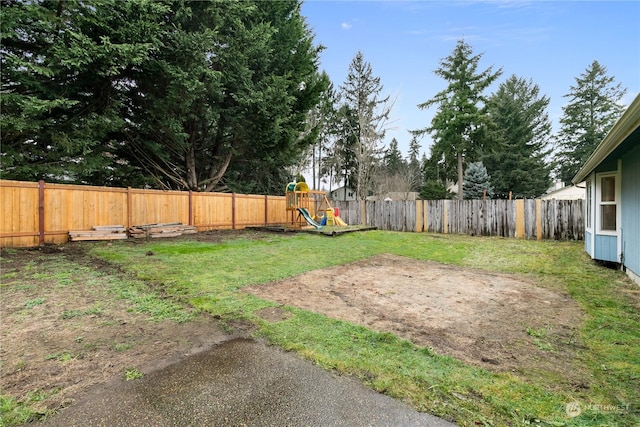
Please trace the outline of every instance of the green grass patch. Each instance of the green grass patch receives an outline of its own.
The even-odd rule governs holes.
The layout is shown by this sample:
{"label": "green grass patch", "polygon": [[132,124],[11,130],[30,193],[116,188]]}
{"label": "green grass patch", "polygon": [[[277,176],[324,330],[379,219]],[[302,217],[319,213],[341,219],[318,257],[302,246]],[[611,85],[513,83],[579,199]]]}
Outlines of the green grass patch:
{"label": "green grass patch", "polygon": [[97,305],[86,310],[65,310],[60,316],[60,318],[65,320],[83,316],[95,316],[99,315],[103,313],[103,309]]}
{"label": "green grass patch", "polygon": [[42,420],[53,411],[37,407],[40,402],[57,393],[58,389],[53,389],[48,391],[38,390],[30,392],[22,399],[16,399],[10,396],[4,395],[0,392],[0,427],[20,425]]}
{"label": "green grass patch", "polygon": [[[636,290],[622,274],[596,265],[584,254],[582,242],[559,242],[371,231],[348,234],[335,238],[304,234],[288,235],[265,234],[262,239],[240,238],[219,243],[182,240],[149,242],[145,244],[118,243],[111,246],[94,245],[93,254],[117,264],[147,284],[148,288],[172,301],[187,302],[196,310],[202,310],[229,320],[244,319],[255,323],[259,335],[286,349],[295,351],[324,367],[357,376],[374,389],[411,402],[416,408],[449,418],[464,426],[493,425],[617,426],[640,424],[636,406],[640,399],[640,319],[638,304],[627,291]],[[312,270],[348,263],[382,253],[387,253],[483,270],[522,275],[536,285],[567,294],[576,301],[585,313],[584,325],[568,341],[580,366],[591,374],[592,382],[588,387],[573,387],[569,381],[553,381],[553,375],[541,372],[539,376],[520,377],[506,373],[493,373],[432,352],[390,334],[377,332],[299,309],[287,308],[294,315],[286,320],[270,324],[256,316],[252,312],[274,304],[238,291],[243,287],[283,279]],[[556,351],[545,328],[528,328],[528,332],[537,347],[546,351]],[[129,285],[119,291],[122,296],[144,307],[142,294],[128,295]],[[566,408],[575,401],[581,407],[578,415]]]}
{"label": "green grass patch", "polygon": [[123,352],[128,350],[132,348],[133,346],[132,344],[128,343],[115,343],[111,345],[111,349],[118,352]]}
{"label": "green grass patch", "polygon": [[46,301],[46,299],[42,297],[37,297],[39,298],[32,299],[25,302],[24,305],[25,308],[29,309],[42,304]]}
{"label": "green grass patch", "polygon": [[61,351],[63,352],[58,352],[50,354],[45,357],[46,360],[54,360],[62,364],[67,363],[80,357],[81,357],[81,355],[75,354],[69,351]]}
{"label": "green grass patch", "polygon": [[126,381],[130,381],[143,378],[144,374],[136,368],[134,367],[130,367],[132,368],[126,368],[125,371],[124,376]]}

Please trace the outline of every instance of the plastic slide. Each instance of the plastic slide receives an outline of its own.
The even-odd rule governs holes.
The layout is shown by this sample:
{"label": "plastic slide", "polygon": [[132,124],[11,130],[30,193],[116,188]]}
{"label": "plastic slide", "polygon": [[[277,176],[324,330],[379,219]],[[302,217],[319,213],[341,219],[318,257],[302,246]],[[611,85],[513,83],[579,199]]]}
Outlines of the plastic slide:
{"label": "plastic slide", "polygon": [[314,221],[310,215],[310,213],[304,208],[297,208],[297,210],[304,218],[307,222],[308,223],[313,226],[318,230],[322,229],[323,226]]}
{"label": "plastic slide", "polygon": [[335,216],[334,219],[336,225],[341,226],[347,226],[347,223],[340,218],[339,216]]}

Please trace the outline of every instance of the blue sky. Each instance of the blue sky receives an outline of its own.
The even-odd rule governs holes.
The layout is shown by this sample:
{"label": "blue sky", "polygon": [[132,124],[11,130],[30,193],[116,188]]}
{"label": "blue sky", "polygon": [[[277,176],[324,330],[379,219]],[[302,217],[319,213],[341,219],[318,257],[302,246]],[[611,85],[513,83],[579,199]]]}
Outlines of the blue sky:
{"label": "blue sky", "polygon": [[[498,84],[513,74],[533,81],[550,100],[548,112],[556,131],[567,98],[563,97],[575,83],[575,79],[595,60],[607,68],[607,73],[629,90],[623,100],[627,106],[640,91],[640,1],[511,1],[507,0],[443,1],[346,1],[306,0],[302,7],[302,13],[316,36],[314,41],[327,47],[321,54],[321,68],[328,73],[337,89],[345,80],[349,64],[357,51],[361,51],[384,86],[384,93],[397,98],[392,114],[394,121],[385,141],[386,147],[393,136],[398,140],[401,151],[406,155],[410,136],[408,130],[424,128],[429,125],[437,106],[421,111],[417,105],[430,99],[447,86],[446,82],[434,74],[440,60],[452,52],[458,39],[462,38],[472,46],[474,53],[483,55],[479,65],[481,71],[491,66],[503,69],[503,75],[487,93],[494,92]],[[429,154],[430,138],[426,135],[421,141],[422,151]]]}

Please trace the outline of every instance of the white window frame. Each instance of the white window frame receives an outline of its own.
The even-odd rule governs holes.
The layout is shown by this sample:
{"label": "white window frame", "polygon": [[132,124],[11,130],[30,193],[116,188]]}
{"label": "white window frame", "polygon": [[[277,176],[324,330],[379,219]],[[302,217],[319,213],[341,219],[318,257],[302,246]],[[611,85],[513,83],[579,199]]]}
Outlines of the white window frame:
{"label": "white window frame", "polygon": [[595,179],[593,175],[592,175],[587,178],[586,182],[585,207],[585,219],[586,221],[585,226],[585,230],[591,233],[593,233],[595,218],[594,211],[594,207]]}
{"label": "white window frame", "polygon": [[[618,236],[620,225],[621,216],[620,201],[621,197],[620,190],[620,176],[618,171],[602,173],[596,174],[595,199],[596,199],[595,210],[595,224],[591,225],[597,229],[597,234],[601,235]],[[604,205],[616,205],[616,226],[615,230],[602,230],[602,222],[601,207]],[[602,178],[613,177],[615,181],[614,192],[614,196],[615,200],[612,202],[607,201],[603,202],[601,199],[602,193]]]}

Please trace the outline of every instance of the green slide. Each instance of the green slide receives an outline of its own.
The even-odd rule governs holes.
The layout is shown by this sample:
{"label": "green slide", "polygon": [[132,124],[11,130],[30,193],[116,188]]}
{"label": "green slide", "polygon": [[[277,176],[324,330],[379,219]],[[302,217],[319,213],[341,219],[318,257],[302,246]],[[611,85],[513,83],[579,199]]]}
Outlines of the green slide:
{"label": "green slide", "polygon": [[323,226],[312,219],[309,212],[304,208],[297,208],[297,210],[304,218],[310,225],[314,226],[317,230],[321,230]]}

